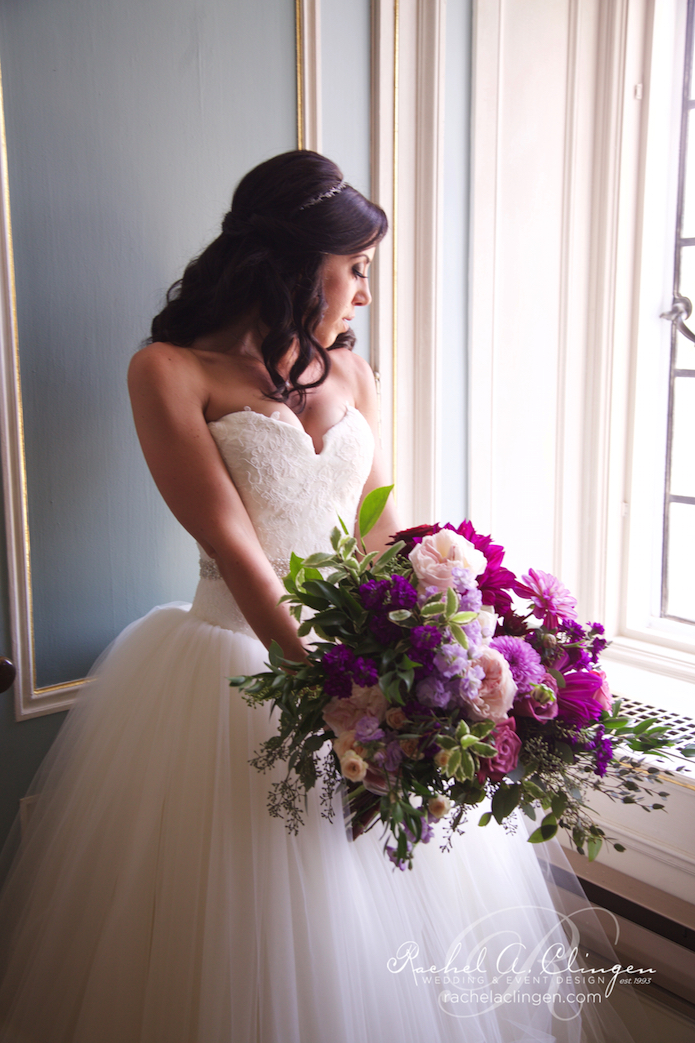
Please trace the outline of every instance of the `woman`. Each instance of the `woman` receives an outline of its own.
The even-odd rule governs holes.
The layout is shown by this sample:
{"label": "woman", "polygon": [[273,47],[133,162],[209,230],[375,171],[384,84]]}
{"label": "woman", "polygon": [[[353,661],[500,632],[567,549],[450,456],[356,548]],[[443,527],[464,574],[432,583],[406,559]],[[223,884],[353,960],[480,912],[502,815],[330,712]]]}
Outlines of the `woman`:
{"label": "woman", "polygon": [[[90,690],[70,714],[37,780],[41,796],[2,902],[3,929],[13,948],[0,998],[5,1027],[0,1039],[82,1043],[333,1043],[367,1038],[382,1041],[463,1040],[468,1041],[579,1040],[581,1006],[567,995],[581,990],[563,983],[562,934],[532,848],[489,830],[470,830],[449,856],[424,847],[411,874],[392,872],[374,832],[350,844],[341,823],[323,818],[316,794],[297,837],[267,814],[269,778],[255,774],[247,762],[273,728],[261,711],[248,709],[225,678],[261,670],[273,638],[293,660],[305,654],[295,623],[278,601],[291,550],[303,555],[326,548],[338,515],[353,523],[361,497],[386,481],[379,453],[373,379],[367,365],[350,351],[354,310],[369,303],[368,267],[387,226],[385,215],[344,182],[335,164],[311,152],[291,152],[264,163],[241,180],[219,237],[187,269],[152,326],[152,341],[133,358],[129,376],[135,421],[147,461],[166,502],[201,547],[201,580],[192,606],[164,606],[126,629],[102,660]],[[378,551],[398,525],[390,505],[367,543]],[[488,999],[487,989],[505,971],[504,1000]],[[522,976],[543,963],[544,981],[529,987]],[[610,1021],[610,1039],[628,1038]],[[558,995],[536,1003],[538,991]]]}

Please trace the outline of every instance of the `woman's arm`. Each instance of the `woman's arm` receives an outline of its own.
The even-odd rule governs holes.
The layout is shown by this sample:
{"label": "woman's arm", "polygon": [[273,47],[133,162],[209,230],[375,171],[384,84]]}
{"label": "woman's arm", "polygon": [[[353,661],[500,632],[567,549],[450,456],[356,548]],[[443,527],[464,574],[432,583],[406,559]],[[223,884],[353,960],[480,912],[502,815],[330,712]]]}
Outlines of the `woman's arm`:
{"label": "woman's arm", "polygon": [[[374,374],[367,362],[358,356],[351,353],[350,357],[353,374],[356,407],[368,421],[373,432],[375,448],[372,468],[364,487],[360,501],[360,509],[367,494],[373,489],[392,484],[387,473],[380,442],[379,429],[378,407]],[[401,528],[396,511],[393,494],[391,494],[377,523],[364,539],[367,551],[383,551],[394,534]]]}
{"label": "woman's arm", "polygon": [[189,351],[163,344],[153,344],[143,349],[132,358],[128,378],[135,424],[144,455],[159,491],[178,520],[216,562],[223,578],[251,627],[266,647],[276,639],[288,660],[304,659],[305,647],[296,632],[298,624],[290,615],[286,605],[276,604],[285,591],[262,549],[243,502],[231,479],[205,421],[204,411],[207,405],[207,393],[200,363]]}

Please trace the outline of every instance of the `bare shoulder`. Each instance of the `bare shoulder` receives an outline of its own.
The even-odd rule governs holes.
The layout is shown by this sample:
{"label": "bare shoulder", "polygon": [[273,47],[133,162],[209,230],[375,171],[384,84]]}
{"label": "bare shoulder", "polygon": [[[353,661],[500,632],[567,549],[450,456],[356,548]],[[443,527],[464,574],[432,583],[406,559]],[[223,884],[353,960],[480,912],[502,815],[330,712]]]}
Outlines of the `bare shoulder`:
{"label": "bare shoulder", "polygon": [[373,371],[366,360],[354,352],[348,349],[336,349],[330,353],[331,361],[342,378],[350,387],[353,392],[356,406],[361,409],[372,401],[375,395],[375,380]]}
{"label": "bare shoulder", "polygon": [[161,342],[155,342],[142,347],[132,358],[128,370],[128,384],[131,397],[166,398],[173,396],[189,398],[202,402],[206,393],[206,385],[205,376],[200,362],[194,353],[188,349]]}

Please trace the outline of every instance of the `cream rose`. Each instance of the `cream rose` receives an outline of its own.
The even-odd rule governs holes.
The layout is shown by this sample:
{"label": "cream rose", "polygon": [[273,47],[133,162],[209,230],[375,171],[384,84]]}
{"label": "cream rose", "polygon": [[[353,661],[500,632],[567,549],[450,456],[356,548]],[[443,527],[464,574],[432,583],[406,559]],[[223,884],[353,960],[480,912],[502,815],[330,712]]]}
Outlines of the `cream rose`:
{"label": "cream rose", "polygon": [[333,747],[339,759],[340,759],[351,749],[352,749],[355,738],[355,730],[352,729],[341,732],[333,742]]}
{"label": "cream rose", "polygon": [[437,767],[444,769],[447,767],[451,754],[451,750],[441,748],[434,757],[434,762]]}
{"label": "cream rose", "polygon": [[494,637],[498,618],[494,610],[491,606],[483,606],[479,612],[477,618],[481,628],[482,639],[482,643],[487,646]]}
{"label": "cream rose", "polygon": [[401,729],[408,721],[408,719],[403,709],[397,706],[390,706],[385,715],[386,724],[392,729],[397,730]]}
{"label": "cream rose", "polygon": [[350,750],[340,760],[340,765],[343,776],[353,782],[361,782],[366,776],[368,767],[367,763],[354,751]]}
{"label": "cream rose", "polygon": [[428,801],[428,809],[430,814],[437,819],[441,818],[448,814],[452,806],[451,801],[447,796],[440,795],[432,798]]}
{"label": "cream rose", "polygon": [[453,585],[452,572],[454,568],[470,570],[474,577],[479,575],[485,570],[487,563],[485,555],[468,540],[449,529],[443,529],[437,533],[423,537],[422,541],[414,547],[409,556],[412,565],[418,580],[418,589],[422,591],[431,586],[442,592]]}
{"label": "cream rose", "polygon": [[470,704],[471,717],[479,720],[488,719],[500,721],[507,717],[517,691],[508,663],[498,650],[486,647],[476,661],[476,665],[482,668],[485,674],[475,700]]}

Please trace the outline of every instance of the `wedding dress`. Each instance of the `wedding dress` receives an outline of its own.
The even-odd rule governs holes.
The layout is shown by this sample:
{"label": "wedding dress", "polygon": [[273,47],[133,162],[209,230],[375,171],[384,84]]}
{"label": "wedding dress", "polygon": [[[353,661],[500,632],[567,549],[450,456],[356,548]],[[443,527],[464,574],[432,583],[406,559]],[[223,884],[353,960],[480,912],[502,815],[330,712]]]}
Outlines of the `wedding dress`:
{"label": "wedding dress", "polygon": [[[521,832],[510,838],[495,824],[479,830],[474,819],[451,853],[440,853],[438,840],[418,848],[413,872],[398,872],[385,858],[378,828],[353,843],[346,835],[339,806],[334,822],[321,816],[318,797],[312,793],[304,826],[295,837],[265,809],[271,779],[250,768],[249,760],[273,728],[264,709],[249,709],[226,678],[263,670],[267,654],[245,621],[211,559],[202,554],[200,583],[193,604],[160,606],[125,630],[98,663],[91,683],[69,715],[35,782],[38,801],[1,901],[3,941],[11,950],[0,1000],[3,1043],[353,1043],[359,1039],[385,1043],[528,1043],[629,1038],[603,1001],[578,1001],[575,994],[602,991],[572,977],[557,945],[566,943],[534,850]],[[246,409],[208,425],[274,568],[281,576],[293,550],[302,555],[327,548],[338,515],[351,522],[371,463],[374,439],[361,413],[351,408],[325,436],[320,454],[302,428]]]}

